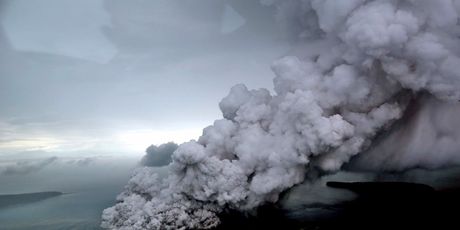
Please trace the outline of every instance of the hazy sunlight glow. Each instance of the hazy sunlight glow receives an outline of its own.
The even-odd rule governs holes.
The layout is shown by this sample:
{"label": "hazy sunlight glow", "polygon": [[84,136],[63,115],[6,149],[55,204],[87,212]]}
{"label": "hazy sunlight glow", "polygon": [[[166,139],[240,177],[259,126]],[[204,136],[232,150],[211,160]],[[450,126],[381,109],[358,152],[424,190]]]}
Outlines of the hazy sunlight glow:
{"label": "hazy sunlight glow", "polygon": [[121,133],[117,135],[117,139],[122,145],[131,150],[139,151],[143,151],[149,146],[153,144],[155,145],[159,145],[163,143],[171,142],[182,143],[198,137],[201,133],[201,129],[186,129],[182,130],[173,130],[169,131],[161,130],[132,130]]}

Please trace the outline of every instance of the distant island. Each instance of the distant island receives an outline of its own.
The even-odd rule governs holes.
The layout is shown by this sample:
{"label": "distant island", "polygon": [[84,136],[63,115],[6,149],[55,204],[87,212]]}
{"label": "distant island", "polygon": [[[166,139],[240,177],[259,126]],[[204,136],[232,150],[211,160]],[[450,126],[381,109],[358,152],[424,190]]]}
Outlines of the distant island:
{"label": "distant island", "polygon": [[2,209],[8,207],[27,204],[40,201],[47,199],[65,194],[65,193],[54,191],[49,191],[45,192],[28,193],[20,194],[10,194],[0,195],[0,209]]}

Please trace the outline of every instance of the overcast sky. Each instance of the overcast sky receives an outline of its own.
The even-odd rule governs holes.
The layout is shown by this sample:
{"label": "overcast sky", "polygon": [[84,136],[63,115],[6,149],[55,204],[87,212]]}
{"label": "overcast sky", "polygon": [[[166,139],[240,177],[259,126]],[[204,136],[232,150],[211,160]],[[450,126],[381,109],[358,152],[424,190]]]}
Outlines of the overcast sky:
{"label": "overcast sky", "polygon": [[0,0],[0,153],[4,156],[26,152],[30,154],[64,152],[136,152],[140,154],[150,144],[159,144],[169,141],[182,142],[199,136],[202,129],[221,116],[217,104],[228,92],[231,85],[244,82],[249,88],[271,87],[273,75],[270,69],[270,62],[287,52],[288,46],[278,34],[273,15],[273,8],[260,5],[258,1],[234,0],[156,0],[152,1],[138,0],[129,1],[115,0],[108,1],[98,0]]}

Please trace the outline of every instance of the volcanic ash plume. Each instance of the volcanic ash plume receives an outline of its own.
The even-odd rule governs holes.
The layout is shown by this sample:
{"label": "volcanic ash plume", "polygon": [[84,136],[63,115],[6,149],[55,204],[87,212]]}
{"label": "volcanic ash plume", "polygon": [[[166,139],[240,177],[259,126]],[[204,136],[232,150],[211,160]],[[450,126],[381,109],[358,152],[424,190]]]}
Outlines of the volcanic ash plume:
{"label": "volcanic ash plume", "polygon": [[155,167],[167,165],[171,162],[171,156],[174,151],[178,148],[178,145],[172,142],[168,142],[170,143],[163,144],[159,146],[152,145],[147,148],[146,151],[146,155],[142,158],[141,162],[140,162],[142,166],[148,166]]}
{"label": "volcanic ash plume", "polygon": [[235,85],[219,104],[224,117],[203,130],[203,134],[198,140],[182,144],[173,154],[169,175],[165,178],[159,178],[152,167],[138,169],[114,206],[104,210],[102,227],[117,229],[149,229],[210,228],[219,224],[218,214],[226,209],[248,211],[268,202],[276,202],[281,192],[307,179],[312,180],[318,175],[339,170],[351,158],[370,148],[376,136],[391,128],[393,123],[405,115],[407,109],[422,93],[436,100],[458,101],[460,97],[460,58],[460,28],[457,24],[460,7],[460,1],[452,0],[433,1],[429,0],[352,0],[348,1],[318,0],[273,1],[278,10],[276,17],[289,36],[299,44],[293,54],[275,61],[272,68],[276,75],[274,82],[275,95],[265,89],[249,90],[243,85]]}

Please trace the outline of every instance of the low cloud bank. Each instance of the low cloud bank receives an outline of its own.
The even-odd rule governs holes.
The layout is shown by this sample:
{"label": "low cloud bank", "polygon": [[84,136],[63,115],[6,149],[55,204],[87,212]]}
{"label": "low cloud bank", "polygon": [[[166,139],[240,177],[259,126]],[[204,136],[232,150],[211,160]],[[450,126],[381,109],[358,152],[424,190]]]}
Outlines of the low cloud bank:
{"label": "low cloud bank", "polygon": [[29,160],[19,161],[12,165],[8,165],[6,166],[2,169],[0,169],[0,175],[4,175],[8,176],[13,175],[24,175],[32,173],[39,171],[58,160],[58,157],[51,157],[41,160]]}

